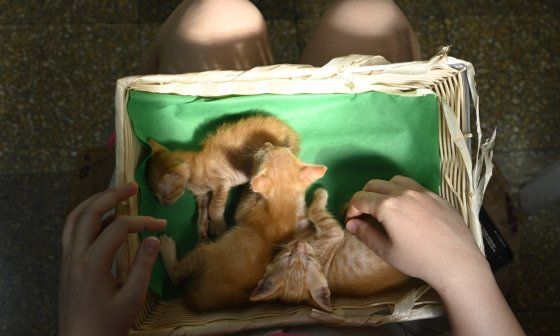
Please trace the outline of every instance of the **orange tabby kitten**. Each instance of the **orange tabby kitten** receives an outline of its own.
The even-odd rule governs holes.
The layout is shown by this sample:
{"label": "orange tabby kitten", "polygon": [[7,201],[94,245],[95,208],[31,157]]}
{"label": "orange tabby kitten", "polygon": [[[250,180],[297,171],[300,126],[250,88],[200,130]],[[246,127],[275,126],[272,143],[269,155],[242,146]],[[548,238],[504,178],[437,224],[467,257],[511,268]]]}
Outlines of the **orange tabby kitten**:
{"label": "orange tabby kitten", "polygon": [[217,241],[201,243],[198,247],[177,261],[175,242],[168,236],[161,236],[161,255],[168,274],[174,283],[178,284],[187,278],[185,299],[187,303],[197,310],[223,309],[248,303],[250,294],[256,286],[272,256],[273,247],[292,238],[300,216],[305,216],[305,191],[309,185],[323,176],[326,171],[326,166],[301,163],[288,147],[274,147],[268,143],[255,154],[255,173],[250,183],[252,192],[248,190],[242,197],[236,211],[235,217],[237,225],[220,237]]}
{"label": "orange tabby kitten", "polygon": [[291,303],[307,302],[328,311],[332,311],[330,295],[361,297],[369,296],[398,285],[406,281],[408,276],[398,271],[380,259],[378,255],[370,249],[355,236],[342,229],[339,224],[326,209],[328,195],[325,189],[317,189],[314,195],[314,199],[307,212],[308,219],[315,224],[316,233],[307,233],[300,236],[305,240],[295,240],[286,245],[283,250],[276,255],[274,259],[267,267],[265,274],[252,294],[250,300],[257,301],[279,299]]}
{"label": "orange tabby kitten", "polygon": [[296,155],[299,151],[299,142],[297,134],[286,124],[274,116],[251,116],[232,123],[226,123],[221,126],[202,143],[201,151],[170,151],[166,148],[152,139],[148,140],[153,152],[147,167],[147,181],[158,199],[163,204],[174,204],[183,194],[185,189],[189,189],[195,195],[198,209],[198,231],[201,239],[207,238],[208,227],[210,222],[210,231],[212,235],[218,236],[226,230],[226,224],[224,218],[224,211],[229,192],[231,188],[248,182],[253,164],[253,155],[255,150],[262,147],[265,142],[269,142],[277,146],[285,146],[290,148]]}

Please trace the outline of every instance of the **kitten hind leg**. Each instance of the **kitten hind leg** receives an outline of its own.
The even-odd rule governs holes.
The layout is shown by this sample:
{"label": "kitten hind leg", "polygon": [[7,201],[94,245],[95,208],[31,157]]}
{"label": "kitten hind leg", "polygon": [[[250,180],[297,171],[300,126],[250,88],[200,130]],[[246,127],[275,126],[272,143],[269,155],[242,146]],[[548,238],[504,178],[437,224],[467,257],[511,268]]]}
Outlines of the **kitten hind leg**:
{"label": "kitten hind leg", "polygon": [[198,217],[197,222],[199,238],[201,240],[206,240],[208,237],[208,224],[209,220],[208,215],[208,208],[209,198],[208,193],[204,193],[206,194],[195,195],[198,211]]}
{"label": "kitten hind leg", "polygon": [[212,192],[212,198],[209,205],[210,227],[210,233],[214,236],[220,236],[226,231],[227,227],[224,217],[225,208],[230,189],[231,188],[223,187],[216,190]]}

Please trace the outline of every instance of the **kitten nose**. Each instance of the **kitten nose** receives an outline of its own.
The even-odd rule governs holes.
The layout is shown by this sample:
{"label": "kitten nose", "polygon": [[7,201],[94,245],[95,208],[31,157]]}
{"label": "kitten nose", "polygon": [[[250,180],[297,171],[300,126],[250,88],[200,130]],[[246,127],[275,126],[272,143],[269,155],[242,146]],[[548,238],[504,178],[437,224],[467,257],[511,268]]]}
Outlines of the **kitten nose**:
{"label": "kitten nose", "polygon": [[295,248],[298,254],[304,254],[306,251],[306,246],[305,242],[300,240],[301,241],[297,241],[295,245]]}

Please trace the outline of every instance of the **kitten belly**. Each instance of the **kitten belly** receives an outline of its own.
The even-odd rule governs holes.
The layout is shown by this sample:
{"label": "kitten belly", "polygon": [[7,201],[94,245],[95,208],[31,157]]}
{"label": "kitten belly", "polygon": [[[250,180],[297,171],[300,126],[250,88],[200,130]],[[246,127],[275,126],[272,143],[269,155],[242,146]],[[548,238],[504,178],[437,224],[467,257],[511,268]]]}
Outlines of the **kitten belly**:
{"label": "kitten belly", "polygon": [[398,286],[405,282],[408,277],[392,267],[379,258],[374,252],[368,249],[350,253],[346,253],[341,256],[337,256],[333,262],[327,278],[332,295],[337,296],[342,296],[363,297],[373,295]]}
{"label": "kitten belly", "polygon": [[251,171],[247,172],[235,169],[226,165],[220,165],[220,166],[210,170],[205,171],[206,176],[200,182],[204,182],[199,185],[201,192],[204,188],[206,190],[203,192],[208,192],[222,188],[230,188],[250,182],[249,181],[249,175]]}

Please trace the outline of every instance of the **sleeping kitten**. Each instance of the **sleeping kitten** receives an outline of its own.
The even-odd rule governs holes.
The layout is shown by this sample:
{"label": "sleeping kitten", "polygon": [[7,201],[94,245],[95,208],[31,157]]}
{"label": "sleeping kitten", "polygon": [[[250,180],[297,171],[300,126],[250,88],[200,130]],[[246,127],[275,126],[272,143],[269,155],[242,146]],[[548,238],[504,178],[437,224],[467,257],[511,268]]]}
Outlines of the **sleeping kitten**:
{"label": "sleeping kitten", "polygon": [[148,163],[147,170],[147,181],[155,195],[162,204],[174,204],[183,194],[185,189],[189,189],[195,196],[198,209],[198,231],[201,239],[206,239],[210,219],[210,233],[215,236],[222,234],[226,229],[226,224],[224,218],[224,211],[229,192],[231,188],[248,182],[253,164],[253,155],[256,149],[261,148],[266,141],[278,146],[287,146],[297,155],[299,151],[299,142],[297,134],[286,124],[274,116],[251,116],[236,122],[223,124],[202,143],[202,147],[199,152],[189,151],[171,151],[152,139],[148,140],[152,150],[153,154]]}
{"label": "sleeping kitten", "polygon": [[326,171],[326,166],[301,163],[288,147],[274,147],[268,143],[255,154],[255,173],[250,183],[252,191],[247,190],[240,200],[235,216],[237,225],[223,235],[216,242],[204,242],[181,259],[177,260],[175,242],[169,236],[161,236],[161,254],[169,277],[177,285],[187,278],[185,297],[187,304],[198,310],[213,310],[243,305],[249,302],[249,296],[262,276],[271,258],[274,246],[291,239],[296,228],[300,211],[305,208],[305,191],[309,185],[323,176]]}
{"label": "sleeping kitten", "polygon": [[328,195],[325,189],[316,189],[314,199],[307,212],[308,219],[315,224],[315,233],[306,233],[299,235],[301,239],[292,241],[284,247],[267,267],[265,274],[251,295],[251,301],[260,301],[278,299],[293,303],[307,302],[327,311],[332,311],[330,299],[331,294],[338,296],[364,297],[369,296],[402,284],[407,280],[408,276],[398,271],[380,259],[378,255],[370,249],[355,236],[342,229],[339,224],[326,209]]}

